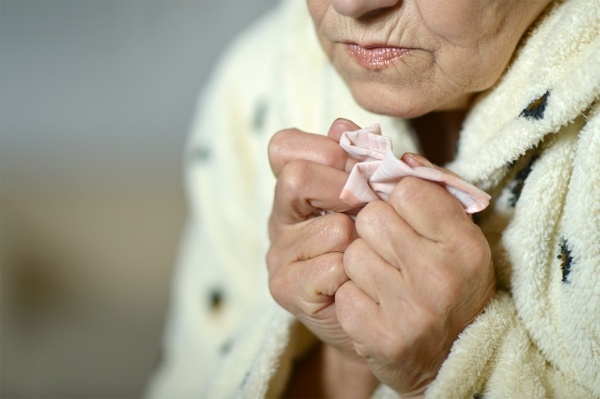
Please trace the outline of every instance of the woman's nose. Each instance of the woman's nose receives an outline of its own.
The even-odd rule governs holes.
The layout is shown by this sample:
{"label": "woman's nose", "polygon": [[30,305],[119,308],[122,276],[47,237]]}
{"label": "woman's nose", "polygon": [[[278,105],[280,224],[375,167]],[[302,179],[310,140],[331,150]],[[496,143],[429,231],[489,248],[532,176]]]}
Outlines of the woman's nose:
{"label": "woman's nose", "polygon": [[393,6],[401,0],[330,0],[333,7],[339,14],[355,18],[363,16],[377,10],[387,8]]}

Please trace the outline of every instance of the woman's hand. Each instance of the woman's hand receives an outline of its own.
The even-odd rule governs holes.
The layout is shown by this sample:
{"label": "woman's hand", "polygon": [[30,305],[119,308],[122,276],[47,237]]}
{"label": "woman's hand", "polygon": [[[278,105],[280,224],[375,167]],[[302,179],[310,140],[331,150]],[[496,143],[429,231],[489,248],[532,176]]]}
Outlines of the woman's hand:
{"label": "woman's hand", "polygon": [[[352,340],[358,354],[367,359],[374,373],[382,382],[396,390],[404,398],[420,396],[435,377],[460,332],[480,314],[495,292],[495,279],[489,246],[481,231],[464,211],[458,201],[438,184],[407,176],[398,184],[387,202],[378,201],[368,204],[357,216],[356,227],[359,238],[349,245],[344,254],[344,266],[349,279],[336,291],[335,300],[338,319],[343,329]],[[413,166],[417,163],[425,164],[426,160],[405,155],[402,159]]]}
{"label": "woman's hand", "polygon": [[341,327],[336,316],[335,292],[348,280],[343,263],[344,252],[357,237],[353,219],[342,213],[335,213],[314,217],[322,210],[341,212],[349,211],[351,207],[338,198],[349,175],[345,171],[346,164],[353,163],[337,142],[344,131],[357,130],[357,126],[346,120],[338,120],[333,124],[327,137],[305,133],[295,129],[278,132],[272,139],[269,146],[269,157],[272,169],[277,179],[274,203],[269,223],[271,246],[267,256],[267,264],[269,271],[269,285],[272,295],[279,304],[297,317],[323,344],[318,358],[322,363],[319,368],[325,374],[307,383],[314,386],[321,382],[320,392],[311,392],[310,397],[319,395],[349,397],[368,397],[378,383],[365,360],[356,354],[351,340]]}
{"label": "woman's hand", "polygon": [[[370,386],[362,393],[351,390],[357,396],[367,396],[378,382],[364,372],[359,355],[365,357],[376,377],[406,397],[421,395],[436,375],[457,336],[483,309],[494,293],[495,282],[489,247],[480,230],[464,212],[458,201],[438,184],[414,178],[402,179],[387,202],[377,201],[366,206],[358,215],[356,224],[346,215],[336,214],[314,217],[322,208],[345,213],[350,207],[338,198],[347,179],[346,166],[353,163],[337,143],[342,132],[359,128],[344,119],[333,124],[328,137],[307,134],[293,129],[282,131],[275,135],[269,146],[269,155],[273,171],[278,179],[269,229],[271,244],[267,259],[272,296],[285,308],[296,316],[323,344],[320,357],[322,373],[338,372],[329,381],[358,381],[341,377],[349,371]],[[423,157],[406,155],[403,160],[412,166],[429,165]]]}
{"label": "woman's hand", "polygon": [[305,133],[295,129],[279,131],[272,139],[269,146],[269,157],[277,182],[273,208],[269,223],[271,246],[267,256],[267,264],[269,271],[269,284],[272,295],[279,304],[292,313],[322,341],[350,354],[354,353],[352,343],[340,326],[335,315],[334,298],[335,292],[348,279],[343,266],[343,252],[357,237],[353,220],[342,212],[316,217],[321,210],[347,211],[350,207],[338,198],[349,175],[344,170],[347,155],[332,138]]}

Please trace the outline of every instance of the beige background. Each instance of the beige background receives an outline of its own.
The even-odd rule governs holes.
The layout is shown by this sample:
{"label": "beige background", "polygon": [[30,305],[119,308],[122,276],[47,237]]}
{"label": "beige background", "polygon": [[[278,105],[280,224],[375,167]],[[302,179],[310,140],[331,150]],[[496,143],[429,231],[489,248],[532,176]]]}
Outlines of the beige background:
{"label": "beige background", "polygon": [[0,397],[4,398],[137,398],[159,358],[159,345],[168,299],[170,276],[185,215],[185,206],[181,183],[182,150],[195,99],[214,61],[232,35],[274,4],[274,0],[157,1],[137,0],[1,0],[0,5],[0,233],[1,274]]}

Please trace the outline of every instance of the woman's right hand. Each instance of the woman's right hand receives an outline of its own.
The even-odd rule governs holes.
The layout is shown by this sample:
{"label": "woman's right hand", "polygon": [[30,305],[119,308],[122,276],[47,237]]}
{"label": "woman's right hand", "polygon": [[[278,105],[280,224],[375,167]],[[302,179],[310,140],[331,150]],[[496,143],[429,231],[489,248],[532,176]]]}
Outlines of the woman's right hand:
{"label": "woman's right hand", "polygon": [[[336,316],[334,297],[338,288],[348,280],[343,263],[343,252],[357,237],[353,219],[343,213],[352,208],[338,198],[347,179],[346,164],[353,162],[337,142],[344,131],[357,130],[357,126],[346,120],[338,120],[332,125],[328,137],[306,133],[293,129],[282,130],[274,135],[269,144],[269,158],[273,172],[277,178],[274,203],[269,223],[271,246],[267,256],[270,290],[274,298],[280,305],[293,314],[322,342],[338,350],[343,357],[359,360],[351,341],[341,327]],[[337,213],[317,216],[321,210],[331,210]]]}

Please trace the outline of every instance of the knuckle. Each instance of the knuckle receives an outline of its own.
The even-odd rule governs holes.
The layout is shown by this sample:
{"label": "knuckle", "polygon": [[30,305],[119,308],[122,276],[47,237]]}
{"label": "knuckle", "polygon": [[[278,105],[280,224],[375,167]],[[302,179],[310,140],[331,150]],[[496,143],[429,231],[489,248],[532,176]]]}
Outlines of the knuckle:
{"label": "knuckle", "polygon": [[277,181],[276,188],[276,195],[283,195],[289,198],[295,198],[299,197],[301,192],[308,182],[308,162],[303,160],[294,160],[285,165]]}
{"label": "knuckle", "polygon": [[354,223],[349,216],[341,213],[337,213],[335,214],[327,215],[327,223],[323,231],[331,242],[335,244],[350,244],[355,238]]}
{"label": "knuckle", "polygon": [[385,209],[387,206],[384,201],[374,201],[369,203],[357,214],[356,219],[356,228],[359,229],[367,228],[376,225],[385,211]]}
{"label": "knuckle", "polygon": [[397,204],[401,206],[408,204],[412,204],[418,202],[424,187],[426,186],[426,182],[421,179],[411,176],[407,176],[400,180],[390,196],[390,200]]}
{"label": "knuckle", "polygon": [[268,147],[268,153],[269,159],[274,160],[278,160],[282,158],[288,143],[291,135],[296,129],[285,129],[277,132],[272,136],[269,142]]}

